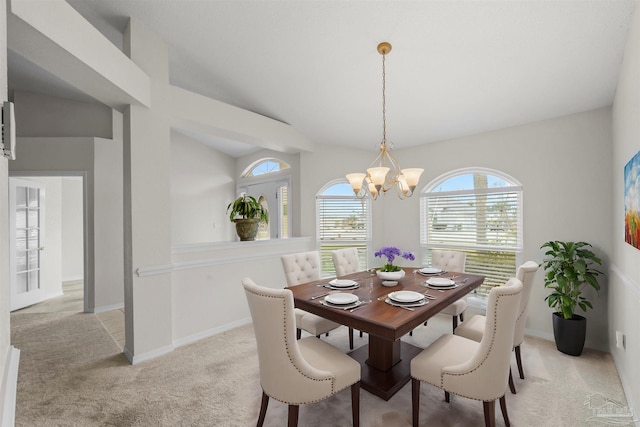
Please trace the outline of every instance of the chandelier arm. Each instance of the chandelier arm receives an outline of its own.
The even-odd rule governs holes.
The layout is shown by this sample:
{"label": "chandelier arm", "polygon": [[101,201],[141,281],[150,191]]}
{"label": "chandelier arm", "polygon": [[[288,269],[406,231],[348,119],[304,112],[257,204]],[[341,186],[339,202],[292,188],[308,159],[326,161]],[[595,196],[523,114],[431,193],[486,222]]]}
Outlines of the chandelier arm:
{"label": "chandelier arm", "polygon": [[374,160],[370,163],[369,168],[374,167],[380,166],[384,166],[384,154],[385,150],[383,150],[382,145],[381,143],[381,147],[378,154]]}

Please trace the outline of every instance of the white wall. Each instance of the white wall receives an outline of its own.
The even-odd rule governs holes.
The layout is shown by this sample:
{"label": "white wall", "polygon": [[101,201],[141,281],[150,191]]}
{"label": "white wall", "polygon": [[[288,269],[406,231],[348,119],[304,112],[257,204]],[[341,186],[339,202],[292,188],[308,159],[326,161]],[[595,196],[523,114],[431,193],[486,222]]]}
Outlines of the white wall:
{"label": "white wall", "polygon": [[[604,258],[606,271],[611,250],[611,136],[610,109],[602,109],[463,138],[394,151],[402,167],[421,167],[425,169],[418,188],[419,191],[432,180],[444,173],[456,169],[475,166],[495,169],[510,175],[522,183],[524,194],[524,250],[521,261],[532,260],[540,262],[543,255],[538,247],[547,240],[584,240],[593,244],[597,252]],[[301,155],[303,197],[303,231],[305,235],[315,236],[314,194],[329,180],[341,177],[348,172],[365,169],[375,156],[375,152],[367,153],[336,147],[318,147],[315,153]],[[390,194],[374,202],[374,248],[384,244],[393,244],[409,250],[419,250],[419,196],[400,201],[395,194]],[[538,274],[531,298],[527,327],[529,332],[552,339],[551,311],[544,301],[547,292],[543,287],[542,274]],[[595,309],[586,314],[588,321],[587,346],[604,349],[608,347],[606,326],[607,300],[607,277],[602,280],[603,289],[599,298],[594,301]],[[396,147],[401,147],[401,142],[396,141]]]}
{"label": "white wall", "polygon": [[[19,91],[15,91],[13,97],[16,107],[17,135],[21,137],[47,137],[61,135],[72,137],[95,137],[112,138],[111,109],[103,105],[79,102],[32,93]],[[72,121],[67,119],[73,117]]]}
{"label": "white wall", "polygon": [[179,133],[171,131],[171,245],[176,245],[209,242],[229,242],[234,240],[235,233],[226,213],[226,205],[235,198],[235,159]]}
{"label": "white wall", "polygon": [[172,297],[173,317],[173,345],[183,345],[228,329],[250,322],[250,315],[241,283],[242,278],[249,277],[260,285],[275,288],[282,288],[286,286],[286,282],[280,259],[283,254],[313,250],[312,239],[300,238],[247,242],[233,242],[196,245],[174,249],[172,257],[172,273],[173,293]]}
{"label": "white wall", "polygon": [[[612,236],[613,252],[609,274],[609,306],[608,331],[610,338],[610,350],[622,379],[629,402],[637,415],[640,403],[640,333],[638,326],[640,322],[640,251],[624,242],[624,190],[623,171],[626,164],[640,149],[640,2],[636,2],[636,7],[632,21],[620,74],[613,110],[613,182],[610,190],[613,195],[612,212],[613,232]],[[616,348],[615,331],[619,331],[626,335],[626,348]]]}
{"label": "white wall", "polygon": [[81,177],[63,177],[61,180],[62,191],[61,196],[61,252],[62,256],[61,263],[61,281],[82,280],[84,276],[84,247],[83,182]]}
{"label": "white wall", "polygon": [[122,131],[122,115],[114,111],[114,139],[94,139],[94,216],[94,256],[95,304],[93,309],[97,312],[106,311],[124,306],[124,293],[123,202],[123,154]]}
{"label": "white wall", "polygon": [[[9,297],[10,293],[9,282],[9,265],[8,261],[9,257],[9,236],[7,227],[0,227],[0,370],[4,379],[5,367],[10,346]],[[0,32],[0,101],[7,101],[7,65],[6,0],[0,0],[0,28],[5,30]],[[0,156],[0,200],[6,201],[9,197],[8,186],[8,165],[9,161],[4,156]],[[8,224],[9,218],[9,213],[7,209],[0,209],[0,224]],[[0,390],[0,397],[2,397],[4,390]]]}
{"label": "white wall", "polygon": [[[9,300],[10,295],[9,276],[9,232],[8,227],[0,227],[0,422],[4,425],[12,425],[14,421],[18,363],[19,359],[19,351],[13,348],[10,343],[10,323]],[[7,39],[6,0],[0,0],[0,29],[4,29],[0,33],[0,101],[7,101]],[[8,181],[8,166],[9,160],[3,156],[0,156],[0,200],[5,201],[9,200]],[[8,209],[0,209],[0,224],[9,224],[9,214]]]}

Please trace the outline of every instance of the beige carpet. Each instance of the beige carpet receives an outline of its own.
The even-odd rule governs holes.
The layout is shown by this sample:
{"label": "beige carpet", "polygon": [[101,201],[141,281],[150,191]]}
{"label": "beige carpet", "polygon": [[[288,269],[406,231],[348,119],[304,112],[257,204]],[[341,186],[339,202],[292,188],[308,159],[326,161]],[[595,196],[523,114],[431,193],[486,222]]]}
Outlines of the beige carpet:
{"label": "beige carpet", "polygon": [[[255,426],[261,393],[258,380],[258,365],[252,328],[247,326],[180,348],[169,354],[134,366],[129,365],[119,348],[94,315],[75,313],[17,313],[12,315],[12,343],[21,350],[16,416],[16,426]],[[522,345],[526,379],[515,378],[518,395],[506,394],[513,426],[587,426],[610,425],[600,420],[591,421],[595,410],[585,404],[591,396],[600,396],[624,407],[626,402],[612,359],[608,354],[586,350],[581,357],[566,356],[556,350],[554,344],[543,340],[530,338]],[[422,384],[421,426],[483,426],[482,403],[454,396],[450,404],[444,402],[442,392],[428,385]],[[410,384],[386,402],[363,391],[361,398],[361,425],[375,427],[409,426],[411,410]],[[346,390],[323,402],[300,407],[300,426],[350,426],[350,393]],[[428,327],[419,327],[407,341],[423,346],[450,328],[450,319],[431,320]],[[271,399],[265,426],[286,426],[286,405]],[[346,327],[332,333],[326,340],[346,351],[347,346]],[[355,340],[358,346],[366,343],[366,336]],[[498,426],[505,425],[498,410]]]}

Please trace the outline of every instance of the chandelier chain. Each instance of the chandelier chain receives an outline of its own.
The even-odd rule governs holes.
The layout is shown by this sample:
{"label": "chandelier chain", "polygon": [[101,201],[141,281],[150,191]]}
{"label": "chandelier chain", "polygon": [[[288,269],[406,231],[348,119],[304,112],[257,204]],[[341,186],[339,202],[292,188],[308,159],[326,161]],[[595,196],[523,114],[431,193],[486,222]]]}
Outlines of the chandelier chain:
{"label": "chandelier chain", "polygon": [[383,127],[383,136],[382,143],[386,145],[386,87],[386,73],[385,62],[386,54],[382,54],[382,105]]}

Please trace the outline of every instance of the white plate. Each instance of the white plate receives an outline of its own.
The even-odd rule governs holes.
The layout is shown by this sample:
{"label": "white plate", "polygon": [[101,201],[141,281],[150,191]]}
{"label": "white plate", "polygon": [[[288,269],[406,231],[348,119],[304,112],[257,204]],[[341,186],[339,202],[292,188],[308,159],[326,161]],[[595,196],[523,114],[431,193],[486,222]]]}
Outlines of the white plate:
{"label": "white plate", "polygon": [[333,279],[328,283],[332,286],[338,288],[344,288],[351,287],[357,285],[357,282],[347,279]]}
{"label": "white plate", "polygon": [[332,304],[339,305],[351,304],[355,302],[359,299],[357,295],[348,293],[336,293],[334,294],[330,294],[325,297],[325,301]]}
{"label": "white plate", "polygon": [[444,287],[449,287],[456,284],[453,280],[446,278],[431,278],[426,281],[428,285],[431,285],[437,287],[439,286]]}
{"label": "white plate", "polygon": [[423,299],[425,296],[417,292],[411,291],[396,291],[398,292],[393,292],[388,295],[390,299],[398,302],[405,303],[409,303],[418,301]]}
{"label": "white plate", "polygon": [[419,271],[424,274],[434,274],[441,273],[442,271],[442,270],[438,268],[426,267],[425,268],[421,268]]}
{"label": "white plate", "polygon": [[403,303],[397,302],[389,298],[385,298],[385,302],[393,306],[400,307],[410,308],[415,307],[419,307],[424,305],[428,303],[427,299],[423,299],[419,301],[410,303]]}

